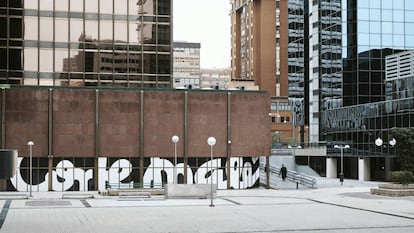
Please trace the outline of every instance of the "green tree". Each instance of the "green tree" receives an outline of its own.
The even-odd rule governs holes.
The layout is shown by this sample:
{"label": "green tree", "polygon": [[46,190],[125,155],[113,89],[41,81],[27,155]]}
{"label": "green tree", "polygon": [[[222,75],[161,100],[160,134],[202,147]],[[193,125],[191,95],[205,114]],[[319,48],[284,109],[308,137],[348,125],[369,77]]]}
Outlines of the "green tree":
{"label": "green tree", "polygon": [[395,138],[397,142],[396,146],[396,150],[398,155],[397,159],[400,164],[401,168],[401,170],[414,172],[414,128],[393,128],[390,133],[391,137]]}

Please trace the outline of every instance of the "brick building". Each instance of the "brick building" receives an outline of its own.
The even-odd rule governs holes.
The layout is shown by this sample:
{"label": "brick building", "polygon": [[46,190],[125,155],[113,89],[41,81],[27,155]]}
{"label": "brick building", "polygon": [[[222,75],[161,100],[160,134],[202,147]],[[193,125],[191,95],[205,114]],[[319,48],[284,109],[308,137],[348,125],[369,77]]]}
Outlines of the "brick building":
{"label": "brick building", "polygon": [[[177,152],[178,162],[177,166],[179,183],[208,183],[208,178],[212,174],[220,188],[247,188],[258,184],[259,170],[259,156],[269,156],[270,140],[270,123],[269,119],[270,99],[267,93],[258,91],[244,91],[159,90],[111,88],[37,87],[20,86],[1,89],[1,148],[17,149],[19,153],[17,174],[8,184],[8,190],[28,191],[29,181],[28,141],[33,141],[33,191],[97,190],[104,189],[107,183],[121,183],[126,185],[164,183],[171,182],[173,178],[174,156],[174,143],[170,140],[173,135],[179,136]],[[213,135],[217,140],[214,150],[214,160],[210,161],[210,148],[206,139]],[[212,165],[214,169],[211,174]]]}

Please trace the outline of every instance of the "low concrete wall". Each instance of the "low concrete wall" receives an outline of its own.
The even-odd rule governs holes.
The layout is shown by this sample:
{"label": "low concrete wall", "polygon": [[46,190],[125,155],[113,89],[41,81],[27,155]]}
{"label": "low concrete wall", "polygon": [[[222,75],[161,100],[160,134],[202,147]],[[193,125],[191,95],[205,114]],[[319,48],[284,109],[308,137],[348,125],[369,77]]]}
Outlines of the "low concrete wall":
{"label": "low concrete wall", "polygon": [[399,184],[380,184],[378,188],[371,188],[371,194],[381,195],[395,197],[410,196],[414,196],[414,184],[409,184],[405,185]]}
{"label": "low concrete wall", "polygon": [[[168,184],[166,185],[165,186],[165,198],[168,199],[193,198],[196,199],[204,199],[211,198],[211,184]],[[217,184],[213,184],[213,198],[216,198],[217,194]]]}

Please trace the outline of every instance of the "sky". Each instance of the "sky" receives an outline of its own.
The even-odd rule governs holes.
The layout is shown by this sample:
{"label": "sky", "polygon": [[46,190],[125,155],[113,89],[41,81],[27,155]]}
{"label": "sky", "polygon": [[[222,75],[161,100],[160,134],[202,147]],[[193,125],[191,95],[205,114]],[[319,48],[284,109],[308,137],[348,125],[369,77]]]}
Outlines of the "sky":
{"label": "sky", "polygon": [[201,44],[200,55],[200,67],[203,69],[218,68],[226,68],[230,67],[230,17],[229,15],[231,7],[229,0],[173,0],[173,35],[174,41],[183,41]]}

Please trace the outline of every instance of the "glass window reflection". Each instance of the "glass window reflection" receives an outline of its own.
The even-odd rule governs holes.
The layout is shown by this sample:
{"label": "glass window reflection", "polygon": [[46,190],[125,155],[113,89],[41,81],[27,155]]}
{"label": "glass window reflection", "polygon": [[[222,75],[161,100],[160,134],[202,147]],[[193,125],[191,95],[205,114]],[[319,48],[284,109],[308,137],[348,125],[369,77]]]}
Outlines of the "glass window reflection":
{"label": "glass window reflection", "polygon": [[115,1],[114,2],[114,13],[116,14],[127,15],[128,13],[128,0],[117,0]]}
{"label": "glass window reflection", "polygon": [[113,12],[113,4],[112,6],[113,1],[111,0],[100,0],[100,13],[103,14],[112,14]]}
{"label": "glass window reflection", "polygon": [[[129,87],[129,75],[114,75],[114,73],[134,73],[134,80],[140,80],[134,84],[138,86],[147,85],[142,83],[142,73],[144,68],[152,82],[149,86],[160,86],[169,84],[170,74],[171,39],[170,14],[171,9],[170,0],[145,1],[129,0],[24,0],[25,8],[24,22],[19,24],[24,25],[24,49],[13,48],[9,49],[9,54],[20,54],[22,63],[19,67],[24,66],[24,77],[32,78],[30,82],[26,80],[23,82],[38,85],[73,85],[81,83],[85,85],[100,85],[117,83],[121,85],[127,82]],[[11,40],[10,45],[17,46],[22,45]],[[20,21],[16,18],[11,18],[9,22]],[[17,28],[22,27],[14,22],[13,27]],[[142,60],[142,52],[147,53]],[[13,35],[3,33],[4,37]],[[10,70],[12,65],[5,68]],[[87,78],[87,82],[82,78]]]}
{"label": "glass window reflection", "polygon": [[105,20],[101,20],[100,23],[100,36],[99,40],[113,40],[113,27],[112,22],[114,21]]}
{"label": "glass window reflection", "polygon": [[393,23],[393,33],[396,34],[404,34],[404,23]]}
{"label": "glass window reflection", "polygon": [[[73,12],[83,12],[83,0],[70,0],[70,11]],[[85,0],[88,1],[90,0]]]}
{"label": "glass window reflection", "polygon": [[402,9],[400,10],[404,9],[404,0],[393,0],[393,8],[396,9]]}
{"label": "glass window reflection", "polygon": [[369,21],[360,21],[358,25],[358,32],[363,33],[369,32]]}
{"label": "glass window reflection", "polygon": [[382,27],[381,29],[383,34],[392,34],[393,32],[393,24],[390,22],[382,22]]}
{"label": "glass window reflection", "polygon": [[[68,50],[62,49],[55,49],[55,61],[54,66],[55,72],[63,72],[64,70],[63,68],[66,60],[68,60]],[[68,70],[67,68],[66,70]]]}
{"label": "glass window reflection", "polygon": [[405,26],[405,34],[414,35],[414,23],[407,23],[406,21]]}
{"label": "glass window reflection", "polygon": [[139,9],[140,6],[137,3],[136,5],[136,0],[129,0],[129,15],[135,16],[138,15]]}
{"label": "glass window reflection", "polygon": [[392,21],[393,19],[393,11],[391,10],[382,10],[381,19],[383,21]]}
{"label": "glass window reflection", "polygon": [[372,22],[371,20],[370,24],[370,28],[369,32],[372,33],[381,33],[381,23],[379,22]]}
{"label": "glass window reflection", "polygon": [[406,47],[413,49],[414,49],[414,35],[406,35],[405,38],[405,43]]}
{"label": "glass window reflection", "polygon": [[[24,5],[25,9],[36,9],[37,11],[38,7],[38,0],[24,0]],[[5,0],[1,0],[3,1]]]}
{"label": "glass window reflection", "polygon": [[380,21],[381,19],[381,10],[377,9],[370,9],[370,13],[369,16],[370,20],[376,21]]}
{"label": "glass window reflection", "polygon": [[364,9],[364,8],[362,9],[358,9],[358,20],[369,20],[369,9]]}
{"label": "glass window reflection", "polygon": [[96,13],[98,12],[98,0],[86,0],[85,3],[85,12]]}
{"label": "glass window reflection", "polygon": [[83,33],[83,20],[79,19],[71,19],[70,22],[70,42],[78,42],[80,37]]}
{"label": "glass window reflection", "polygon": [[[414,11],[406,11],[405,16],[405,22],[414,22]],[[413,2],[414,4],[414,1]]]}
{"label": "glass window reflection", "polygon": [[387,47],[391,47],[393,44],[393,38],[392,34],[383,34],[382,37],[382,46]]}
{"label": "glass window reflection", "polygon": [[24,19],[25,28],[24,39],[27,40],[38,40],[38,18],[36,17],[27,17],[27,15]]}
{"label": "glass window reflection", "polygon": [[54,11],[53,10],[53,1],[55,0],[40,0],[40,5],[39,9],[42,10]]}
{"label": "glass window reflection", "polygon": [[114,30],[115,28],[114,35],[114,40],[116,41],[120,41],[127,42],[128,38],[127,39],[128,31],[128,24],[126,21],[122,22],[123,21],[118,21],[114,23]]}
{"label": "glass window reflection", "polygon": [[393,1],[391,0],[382,0],[381,3],[381,7],[384,9],[392,9],[393,7]]}
{"label": "glass window reflection", "polygon": [[358,36],[358,44],[363,45],[369,45],[369,34],[364,33],[360,33]]}
{"label": "glass window reflection", "polygon": [[410,0],[405,0],[405,10],[414,10],[414,1]]}
{"label": "glass window reflection", "polygon": [[370,34],[370,44],[371,48],[380,48],[381,44],[381,35],[379,34]]}
{"label": "glass window reflection", "polygon": [[358,8],[369,8],[369,0],[360,0],[358,1],[357,2]]}
{"label": "glass window reflection", "polygon": [[24,64],[25,70],[30,71],[38,71],[38,52],[37,48],[25,48],[24,51]]}
{"label": "glass window reflection", "polygon": [[53,18],[42,18],[41,16],[40,21],[40,40],[45,41],[53,41]]}
{"label": "glass window reflection", "polygon": [[404,11],[400,10],[394,10],[393,13],[393,21],[398,22],[403,22],[404,20]]}
{"label": "glass window reflection", "polygon": [[39,59],[39,72],[53,72],[53,67],[54,69],[53,63],[53,59],[50,58],[53,58],[53,50],[51,49],[40,49],[39,54],[40,58]]}
{"label": "glass window reflection", "polygon": [[98,21],[96,20],[85,20],[85,35],[88,37],[90,37],[90,40],[97,40],[99,38],[98,29]]}
{"label": "glass window reflection", "polygon": [[[55,10],[58,11],[65,11],[65,12],[69,10],[68,0],[55,0]],[[92,0],[87,0],[90,1]]]}
{"label": "glass window reflection", "polygon": [[369,3],[369,7],[372,8],[380,8],[381,4],[378,0],[370,0]]}
{"label": "glass window reflection", "polygon": [[397,48],[404,48],[405,42],[404,36],[402,35],[393,35],[393,45]]}
{"label": "glass window reflection", "polygon": [[68,42],[68,19],[55,18],[55,41],[58,42]]}

